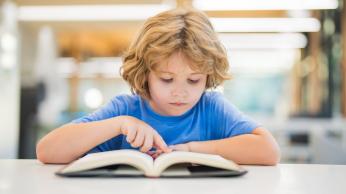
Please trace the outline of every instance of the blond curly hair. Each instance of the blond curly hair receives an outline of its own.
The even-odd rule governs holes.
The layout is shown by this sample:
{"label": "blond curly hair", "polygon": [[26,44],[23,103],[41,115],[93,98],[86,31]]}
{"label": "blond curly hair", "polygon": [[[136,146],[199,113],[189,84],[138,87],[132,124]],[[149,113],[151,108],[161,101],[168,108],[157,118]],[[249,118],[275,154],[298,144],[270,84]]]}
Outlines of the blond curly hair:
{"label": "blond curly hair", "polygon": [[215,32],[208,18],[203,12],[193,9],[173,9],[159,14],[148,19],[144,24],[137,36],[123,56],[123,64],[120,72],[124,80],[128,82],[131,88],[132,93],[135,93],[149,100],[150,98],[148,83],[148,76],[150,71],[154,71],[158,63],[166,60],[175,52],[181,52],[196,65],[190,68],[207,74],[206,89],[215,88],[221,84],[226,80],[231,78],[228,72],[229,65],[226,52],[224,48],[219,41]]}

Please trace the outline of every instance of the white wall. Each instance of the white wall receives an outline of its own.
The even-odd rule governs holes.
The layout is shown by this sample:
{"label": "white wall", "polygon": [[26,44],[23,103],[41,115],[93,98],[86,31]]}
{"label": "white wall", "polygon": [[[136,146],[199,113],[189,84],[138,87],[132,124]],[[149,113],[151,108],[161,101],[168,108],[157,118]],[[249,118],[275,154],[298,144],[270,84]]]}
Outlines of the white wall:
{"label": "white wall", "polygon": [[5,72],[0,72],[0,133],[0,158],[16,158],[17,156],[18,145],[19,129],[19,86],[18,69],[14,69],[11,73]]}
{"label": "white wall", "polygon": [[17,158],[19,133],[19,96],[18,53],[18,42],[16,5],[10,1],[4,1],[1,7],[1,15],[0,38],[0,158]]}

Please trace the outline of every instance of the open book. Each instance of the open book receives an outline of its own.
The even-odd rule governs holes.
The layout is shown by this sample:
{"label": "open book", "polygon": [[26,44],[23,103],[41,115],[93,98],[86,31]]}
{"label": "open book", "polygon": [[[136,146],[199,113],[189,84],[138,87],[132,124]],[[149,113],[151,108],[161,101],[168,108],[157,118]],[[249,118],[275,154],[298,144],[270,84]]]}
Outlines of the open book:
{"label": "open book", "polygon": [[127,177],[197,177],[214,177],[237,176],[245,174],[247,171],[235,163],[222,157],[217,155],[197,153],[190,152],[176,151],[169,153],[164,153],[154,160],[150,155],[134,150],[127,149],[123,150],[118,150],[89,154],[75,161],[56,172],[57,175],[70,177],[81,176],[104,176]]}

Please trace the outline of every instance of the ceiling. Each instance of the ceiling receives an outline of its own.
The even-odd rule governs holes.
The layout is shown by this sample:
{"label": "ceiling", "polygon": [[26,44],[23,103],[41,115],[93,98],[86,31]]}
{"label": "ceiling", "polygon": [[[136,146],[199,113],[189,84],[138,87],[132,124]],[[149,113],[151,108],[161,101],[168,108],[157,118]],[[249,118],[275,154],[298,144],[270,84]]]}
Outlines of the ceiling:
{"label": "ceiling", "polygon": [[143,4],[160,3],[163,1],[161,0],[14,0],[18,6],[31,5],[79,5],[86,4],[90,5],[95,4]]}
{"label": "ceiling", "polygon": [[[81,22],[73,21],[48,21],[44,22],[20,21],[18,26],[23,30],[37,32],[43,26],[48,26],[52,28],[56,35],[61,53],[69,55],[76,55],[76,52],[84,52],[93,53],[97,56],[119,55],[124,48],[126,48],[136,32],[140,27],[144,21],[85,21]],[[19,6],[46,5],[106,5],[129,4],[155,4],[162,3],[162,0],[148,0],[144,1],[138,0],[69,0],[15,0],[15,3]],[[211,17],[248,17],[252,18],[261,17],[287,17],[288,13],[285,11],[208,11],[207,14]],[[177,6],[191,3],[191,0],[175,0]]]}

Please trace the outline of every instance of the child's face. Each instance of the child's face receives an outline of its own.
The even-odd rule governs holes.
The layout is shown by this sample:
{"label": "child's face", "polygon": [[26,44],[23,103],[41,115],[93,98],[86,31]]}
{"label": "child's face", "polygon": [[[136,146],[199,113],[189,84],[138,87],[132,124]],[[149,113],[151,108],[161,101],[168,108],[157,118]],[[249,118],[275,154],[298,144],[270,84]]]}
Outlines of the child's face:
{"label": "child's face", "polygon": [[189,65],[191,62],[185,55],[180,52],[176,52],[170,57],[166,63],[159,63],[156,71],[150,71],[149,76],[148,82],[151,99],[149,102],[154,111],[162,115],[171,116],[177,116],[182,114],[191,109],[199,100],[201,96],[205,89],[206,85],[207,75],[191,69]]}

